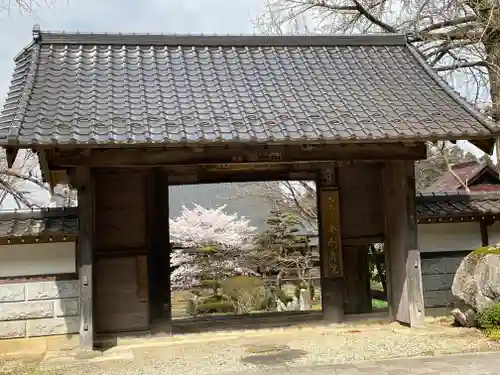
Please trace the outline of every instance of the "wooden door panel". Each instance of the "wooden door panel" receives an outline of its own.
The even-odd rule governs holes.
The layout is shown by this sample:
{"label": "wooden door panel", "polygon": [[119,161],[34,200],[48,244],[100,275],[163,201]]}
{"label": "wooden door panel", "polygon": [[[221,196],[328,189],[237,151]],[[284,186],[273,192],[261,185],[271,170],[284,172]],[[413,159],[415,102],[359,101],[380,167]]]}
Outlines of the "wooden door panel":
{"label": "wooden door panel", "polygon": [[97,318],[97,328],[98,332],[128,331],[136,330],[147,329],[149,324],[149,309],[148,305],[147,292],[141,291],[141,282],[137,280],[145,273],[139,267],[144,267],[148,263],[139,261],[137,257],[129,257],[125,258],[120,258],[98,259],[96,267],[96,288],[97,302],[96,306]]}
{"label": "wooden door panel", "polygon": [[374,163],[365,163],[367,164],[355,163],[357,164],[343,166],[338,169],[338,184],[340,197],[341,223],[343,237],[348,238],[355,238],[376,236],[384,233],[384,215],[382,195],[381,165]]}

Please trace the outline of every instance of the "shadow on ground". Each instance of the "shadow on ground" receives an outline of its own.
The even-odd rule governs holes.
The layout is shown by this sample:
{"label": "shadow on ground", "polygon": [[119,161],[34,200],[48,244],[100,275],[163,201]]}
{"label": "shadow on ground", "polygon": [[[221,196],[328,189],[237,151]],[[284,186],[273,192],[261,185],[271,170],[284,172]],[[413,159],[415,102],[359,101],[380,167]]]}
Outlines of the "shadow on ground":
{"label": "shadow on ground", "polygon": [[246,349],[246,352],[251,354],[241,358],[241,362],[261,366],[282,366],[288,364],[296,359],[306,355],[308,352],[304,350],[296,349],[292,349],[287,345],[252,345]]}

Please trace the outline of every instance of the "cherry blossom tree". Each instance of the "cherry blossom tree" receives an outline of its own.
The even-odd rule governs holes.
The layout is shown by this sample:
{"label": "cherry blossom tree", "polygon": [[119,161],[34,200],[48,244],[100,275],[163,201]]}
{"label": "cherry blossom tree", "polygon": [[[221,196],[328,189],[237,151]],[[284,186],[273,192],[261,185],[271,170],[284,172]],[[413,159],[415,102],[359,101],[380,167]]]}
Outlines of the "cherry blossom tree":
{"label": "cherry blossom tree", "polygon": [[183,206],[181,215],[174,219],[170,219],[170,242],[180,247],[171,252],[171,266],[175,268],[171,275],[172,287],[178,289],[189,289],[199,287],[211,287],[216,295],[221,282],[228,276],[256,274],[251,269],[251,252],[257,228],[250,225],[250,221],[236,214],[224,213],[225,205],[215,209],[207,209],[197,204],[191,209]]}

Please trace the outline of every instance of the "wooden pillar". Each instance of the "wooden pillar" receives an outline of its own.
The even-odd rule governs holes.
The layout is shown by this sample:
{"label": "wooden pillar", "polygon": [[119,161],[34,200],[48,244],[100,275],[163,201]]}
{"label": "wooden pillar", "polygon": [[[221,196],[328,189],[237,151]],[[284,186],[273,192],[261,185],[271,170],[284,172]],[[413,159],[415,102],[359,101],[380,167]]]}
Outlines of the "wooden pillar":
{"label": "wooden pillar", "polygon": [[78,193],[79,219],[79,230],[77,244],[80,292],[80,327],[79,331],[80,337],[80,350],[92,352],[94,345],[94,334],[93,313],[94,309],[93,302],[93,275],[94,253],[94,233],[95,227],[94,223],[95,199],[95,186],[91,169],[86,167],[79,167],[76,171],[76,177]]}
{"label": "wooden pillar", "polygon": [[414,163],[410,161],[386,162],[383,171],[385,217],[385,236],[384,249],[386,257],[389,311],[392,318],[404,324],[412,326],[418,326],[423,324],[425,315],[424,310],[423,293],[420,255],[417,245],[417,227],[416,216]]}
{"label": "wooden pillar", "polygon": [[318,221],[320,254],[321,288],[323,316],[326,321],[335,322],[339,322],[343,321],[344,315],[344,289],[341,244],[340,218],[339,205],[339,193],[336,187],[336,171],[333,164],[321,170],[320,175],[317,181],[317,193]]}
{"label": "wooden pillar", "polygon": [[489,244],[488,225],[491,225],[491,220],[486,219],[482,218],[480,222],[480,228],[481,240],[482,246],[488,246]]}
{"label": "wooden pillar", "polygon": [[349,314],[370,313],[372,310],[372,302],[370,284],[369,259],[368,254],[368,245],[357,245],[355,246],[343,246],[342,253],[345,281],[345,313]]}
{"label": "wooden pillar", "polygon": [[156,327],[161,329],[161,333],[172,334],[171,303],[170,272],[170,264],[169,227],[168,184],[166,175],[161,168],[152,168],[150,173],[148,194],[149,198],[148,210],[150,211],[148,224],[149,232],[149,268],[151,323],[161,323]]}

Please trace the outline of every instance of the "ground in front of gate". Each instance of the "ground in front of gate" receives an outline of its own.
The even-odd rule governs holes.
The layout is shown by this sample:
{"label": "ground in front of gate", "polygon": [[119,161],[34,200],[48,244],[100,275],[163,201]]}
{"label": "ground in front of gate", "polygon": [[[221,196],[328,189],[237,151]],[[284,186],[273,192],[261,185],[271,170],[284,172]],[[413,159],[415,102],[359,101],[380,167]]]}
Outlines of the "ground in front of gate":
{"label": "ground in front of gate", "polygon": [[[73,352],[49,352],[42,358],[35,358],[28,362],[9,360],[0,365],[0,374],[25,375],[55,375],[70,374],[75,375],[134,374],[155,375],[165,374],[202,375],[264,374],[268,375],[301,374],[392,374],[491,374],[500,373],[500,352],[493,355],[480,354],[486,352],[500,351],[500,344],[486,339],[477,330],[451,327],[449,320],[435,320],[426,322],[425,327],[417,329],[404,327],[395,323],[380,323],[322,326],[306,326],[293,328],[198,334],[159,339],[134,339],[104,351],[97,357],[85,360],[78,359]],[[455,357],[441,356],[459,353],[476,353]],[[438,356],[430,359],[422,357]]]}

